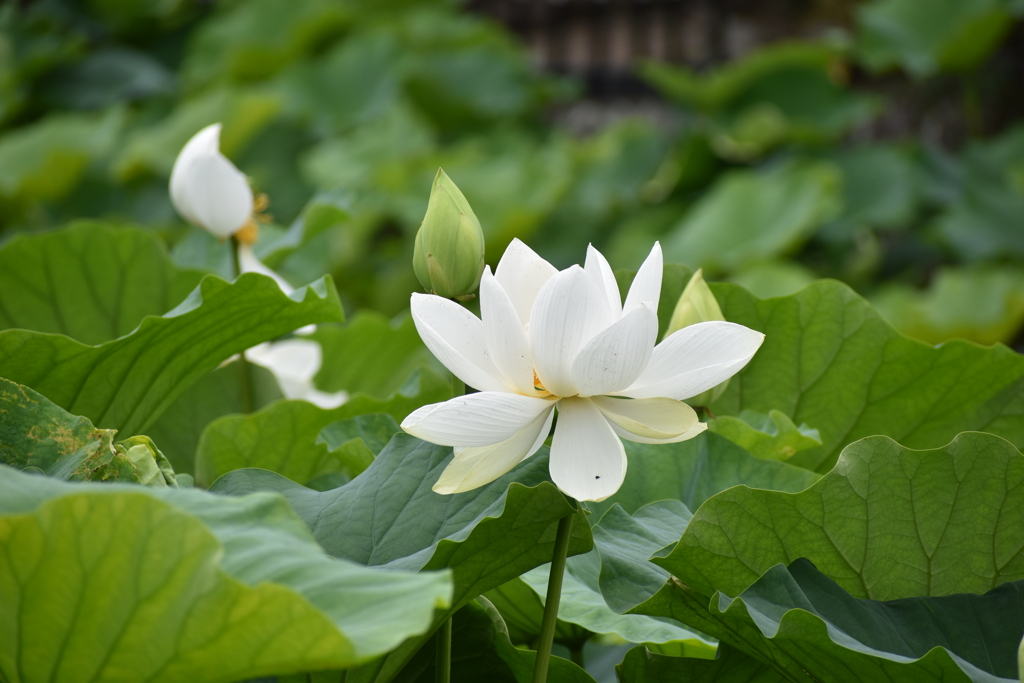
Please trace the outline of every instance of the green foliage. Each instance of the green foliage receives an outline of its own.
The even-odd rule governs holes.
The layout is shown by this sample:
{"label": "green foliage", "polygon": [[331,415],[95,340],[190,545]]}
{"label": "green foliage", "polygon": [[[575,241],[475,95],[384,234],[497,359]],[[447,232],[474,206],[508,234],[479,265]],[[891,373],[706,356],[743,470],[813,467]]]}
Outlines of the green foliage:
{"label": "green foliage", "polygon": [[[390,650],[405,637],[427,630],[435,608],[449,604],[452,583],[448,572],[418,573],[375,570],[327,558],[282,498],[265,494],[233,499],[200,492],[121,485],[69,484],[0,467],[0,533],[7,549],[0,559],[0,671],[6,680],[28,683],[56,678],[72,681],[144,676],[170,681],[208,680],[226,682],[285,671],[344,667]],[[79,609],[67,610],[69,600]]]}
{"label": "green foliage", "polygon": [[[854,598],[803,558],[786,567],[778,564],[770,569],[735,600],[720,592],[710,601],[680,584],[669,584],[651,603],[650,612],[693,619],[687,612],[711,614],[702,624],[747,654],[726,648],[717,662],[654,659],[652,671],[708,677],[717,681],[766,681],[816,679],[854,682],[868,680],[939,682],[952,680],[990,683],[1012,681],[1017,672],[1014,651],[1018,632],[1024,631],[1024,583],[1006,583],[982,595],[970,594],[913,598],[886,602]],[[635,653],[622,667],[636,677],[647,665]],[[965,621],[964,614],[976,615]]]}
{"label": "green foliage", "polygon": [[999,43],[1011,26],[1011,3],[1004,0],[944,0],[927,6],[910,0],[876,0],[859,9],[859,55],[866,65],[878,71],[898,64],[917,77],[929,76],[940,70],[964,71],[977,67]]}
{"label": "green foliage", "polygon": [[768,460],[786,460],[798,452],[821,445],[820,437],[817,431],[804,425],[798,427],[784,414],[773,409],[767,415],[753,411],[742,411],[738,417],[723,416],[709,422],[709,430],[722,436],[742,447],[755,457]]}
{"label": "green foliage", "polygon": [[837,212],[841,187],[840,176],[831,166],[823,163],[785,165],[765,173],[738,171],[724,177],[709,194],[693,207],[680,223],[666,234],[663,247],[666,259],[715,272],[736,270],[755,261],[782,254],[798,245]]}
{"label": "green foliage", "polygon": [[772,566],[803,556],[854,597],[888,600],[920,596],[938,596],[964,592],[983,593],[1000,584],[1024,579],[1024,530],[1017,512],[1024,504],[1024,456],[1006,440],[982,433],[959,434],[946,448],[912,451],[885,437],[870,437],[846,447],[836,467],[804,492],[794,494],[737,487],[714,496],[697,511],[676,548],[657,563],[692,588],[708,596],[717,590],[736,596]]}
{"label": "green foliage", "polygon": [[744,409],[765,412],[778,409],[798,423],[805,422],[819,431],[823,446],[798,452],[788,462],[820,471],[830,469],[843,446],[868,435],[887,435],[912,448],[935,448],[962,431],[982,430],[997,434],[1018,445],[1024,445],[1024,426],[1019,418],[1024,384],[1024,358],[1002,346],[984,348],[956,340],[935,348],[897,334],[863,299],[838,282],[818,282],[792,296],[761,301],[735,285],[712,285],[727,319],[766,333],[765,343],[745,370],[733,378],[726,393],[711,406],[716,415],[739,415]]}
{"label": "green foliage", "polygon": [[[506,683],[532,683],[535,652],[514,647],[509,638],[508,630],[498,610],[485,597],[479,597],[455,613],[453,620],[451,681],[469,683],[484,680]],[[427,641],[425,645],[394,680],[399,683],[430,683],[435,680],[435,637]],[[575,664],[559,657],[552,657],[549,680],[567,683],[595,683],[593,679]]]}
{"label": "green foliage", "polygon": [[383,413],[398,421],[421,406],[450,398],[450,383],[427,370],[414,375],[401,391],[384,400],[358,394],[336,409],[324,409],[305,401],[281,401],[251,415],[229,415],[210,422],[203,432],[197,447],[195,467],[197,481],[208,486],[226,473],[246,467],[260,467],[304,484],[321,475],[337,473],[350,477],[362,472],[372,458],[362,446],[348,443],[353,437],[342,440],[343,426],[331,426],[359,415]]}
{"label": "green foliage", "polygon": [[159,487],[177,487],[174,471],[166,458],[148,437],[134,437],[114,444],[115,430],[96,429],[87,419],[70,415],[31,389],[0,378],[0,412],[4,417],[0,430],[0,463],[17,469],[39,472],[58,479],[77,481],[124,481]]}
{"label": "green foliage", "polygon": [[85,344],[100,344],[131,333],[144,317],[162,315],[181,303],[204,276],[198,271],[179,269],[173,264],[156,236],[133,227],[117,227],[97,222],[81,222],[58,232],[36,235],[19,235],[0,247],[0,330],[15,328],[65,335]]}
{"label": "green foliage", "polygon": [[183,303],[163,317],[147,317],[132,334],[97,346],[88,346],[66,337],[19,330],[0,331],[0,375],[31,387],[70,412],[84,415],[98,425],[126,432],[143,431],[189,386],[221,362],[251,346],[311,323],[341,321],[342,312],[329,277],[286,296],[270,277],[246,273],[232,285],[209,275]]}
{"label": "green foliage", "polygon": [[[513,471],[484,487],[462,494],[442,496],[429,490],[451,458],[451,449],[435,446],[406,435],[397,435],[361,476],[335,490],[316,492],[275,474],[259,469],[238,470],[222,477],[213,488],[220,493],[237,494],[266,490],[282,493],[312,530],[315,538],[330,555],[366,565],[408,570],[452,569],[455,585],[451,611],[439,611],[434,623],[438,624],[475,597],[510,580],[550,559],[558,520],[568,514],[577,514],[569,554],[588,552],[592,546],[591,532],[582,510],[576,511],[547,478],[547,457],[542,453],[534,456]],[[392,680],[421,646],[423,639],[408,642],[364,674],[379,683]]]}

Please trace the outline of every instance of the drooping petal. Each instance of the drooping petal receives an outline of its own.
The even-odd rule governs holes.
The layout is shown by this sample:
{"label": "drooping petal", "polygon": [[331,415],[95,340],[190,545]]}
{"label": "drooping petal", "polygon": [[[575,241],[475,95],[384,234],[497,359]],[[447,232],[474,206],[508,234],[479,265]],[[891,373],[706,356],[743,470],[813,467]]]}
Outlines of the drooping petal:
{"label": "drooping petal", "polygon": [[559,415],[552,442],[550,461],[550,471],[552,479],[559,489],[578,500],[601,501],[616,492],[624,480],[627,465],[625,451],[619,438],[591,399],[581,398],[568,398],[559,402]]}
{"label": "drooping petal", "polygon": [[617,283],[610,265],[602,254],[591,245],[588,245],[587,255],[584,268],[587,273],[592,277],[606,299],[614,320],[618,320],[622,313],[622,304]]}
{"label": "drooping petal", "polygon": [[347,401],[347,393],[343,391],[333,393],[323,392],[316,389],[313,383],[313,378],[320,368],[322,360],[322,351],[320,345],[312,340],[300,339],[288,339],[283,341],[260,344],[245,351],[245,355],[248,360],[269,370],[273,373],[285,397],[289,399],[306,400],[324,408],[335,408]]}
{"label": "drooping petal", "polygon": [[219,237],[228,237],[242,227],[251,215],[253,207],[253,195],[245,176],[225,157],[218,153],[199,156],[182,169],[181,193],[180,201],[185,209],[183,213],[199,225]]}
{"label": "drooping petal", "polygon": [[416,437],[440,445],[466,447],[494,445],[511,438],[530,424],[553,406],[553,400],[530,397],[512,393],[486,391],[453,398],[445,402],[422,407],[405,418],[401,425],[404,430]]}
{"label": "drooping petal", "polygon": [[488,354],[495,366],[518,391],[527,395],[534,395],[533,361],[528,338],[513,304],[505,291],[486,268],[481,279],[479,291],[482,323]]}
{"label": "drooping petal", "polygon": [[694,396],[719,384],[738,372],[748,363],[763,341],[765,335],[738,324],[720,321],[693,324],[676,332],[656,346],[647,367],[630,387],[617,394],[634,398],[666,397],[681,400]]}
{"label": "drooping petal", "polygon": [[690,406],[682,402],[667,398],[627,399],[598,396],[591,399],[605,417],[615,428],[619,435],[630,440],[659,443],[672,441],[685,434],[699,424],[698,416]]}
{"label": "drooping petal", "polygon": [[491,446],[456,448],[454,458],[445,469],[432,489],[441,494],[452,494],[470,490],[490,483],[510,470],[523,460],[537,451],[543,443],[550,429],[554,406],[553,403],[550,408],[509,439]]}
{"label": "drooping petal", "polygon": [[529,323],[534,303],[540,290],[546,282],[558,272],[554,267],[517,238],[509,244],[495,270],[495,278],[510,297],[524,327]]}
{"label": "drooping petal", "polygon": [[172,202],[179,214],[188,221],[196,224],[199,220],[192,214],[191,209],[185,197],[185,170],[196,158],[206,155],[214,155],[219,154],[219,140],[221,129],[221,123],[215,123],[204,128],[194,135],[186,144],[179,153],[172,168],[169,185],[169,189]]}
{"label": "drooping petal", "polygon": [[662,251],[659,241],[655,243],[649,255],[641,266],[631,285],[622,309],[623,315],[627,314],[642,302],[649,302],[653,304],[653,308],[657,310],[660,298],[663,269],[663,260]]}
{"label": "drooping petal", "polygon": [[243,273],[254,272],[270,277],[275,280],[281,290],[286,294],[290,294],[295,290],[287,281],[274,271],[261,262],[254,252],[251,245],[241,243],[238,247],[239,266]]}
{"label": "drooping petal", "polygon": [[545,388],[556,396],[569,397],[578,393],[574,383],[572,370],[577,354],[592,339],[614,322],[603,296],[591,277],[580,266],[573,266],[551,278],[537,295],[530,326],[530,343],[537,375]]}
{"label": "drooping petal", "polygon": [[[531,457],[540,449],[547,437],[550,433],[556,411],[552,410],[548,411],[546,419],[543,426],[538,434],[537,438],[528,451],[524,459]],[[552,403],[557,404],[557,399]]]}
{"label": "drooping petal", "polygon": [[629,387],[643,371],[649,361],[657,339],[658,321],[656,313],[649,302],[644,302],[590,340],[580,351],[573,362],[572,371],[573,382],[580,396],[593,396],[615,392]]}
{"label": "drooping petal", "polygon": [[436,358],[457,377],[470,386],[480,391],[509,391],[488,353],[481,320],[458,304],[438,296],[414,293],[411,300],[411,309],[413,320],[421,338]]}
{"label": "drooping petal", "polygon": [[611,423],[613,429],[617,435],[624,439],[640,443],[659,444],[676,443],[688,440],[697,436],[701,433],[707,430],[707,423],[701,422],[697,422],[690,430],[678,436],[671,438],[661,439],[642,437],[623,429],[615,424]]}

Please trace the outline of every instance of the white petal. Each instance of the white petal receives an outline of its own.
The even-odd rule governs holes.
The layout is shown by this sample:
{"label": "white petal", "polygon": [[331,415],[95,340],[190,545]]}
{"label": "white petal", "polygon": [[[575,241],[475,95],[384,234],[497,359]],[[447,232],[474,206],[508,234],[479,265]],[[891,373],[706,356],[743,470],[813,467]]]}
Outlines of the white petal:
{"label": "white petal", "polygon": [[414,293],[411,300],[412,317],[420,337],[436,358],[457,377],[466,384],[480,391],[507,391],[511,389],[503,382],[500,374],[488,354],[481,320],[458,304],[438,296]]}
{"label": "white petal", "polygon": [[678,436],[671,438],[660,439],[643,437],[623,429],[612,423],[612,428],[620,437],[634,442],[656,444],[676,443],[688,440],[707,430],[707,423],[699,422],[688,431]]}
{"label": "white petal", "polygon": [[542,286],[559,271],[555,268],[517,238],[509,244],[495,270],[495,278],[506,292],[513,303],[524,327],[529,323],[534,302]]}
{"label": "white petal", "polygon": [[617,283],[610,265],[602,254],[591,245],[588,245],[587,255],[584,269],[593,278],[608,302],[609,308],[614,319],[621,317],[622,309],[622,304]]}
{"label": "white petal", "polygon": [[286,294],[290,294],[295,290],[292,286],[278,274],[260,261],[253,251],[252,246],[245,244],[240,244],[238,247],[239,267],[243,273],[254,272],[273,278],[281,290]]}
{"label": "white petal", "polygon": [[228,237],[242,227],[251,215],[253,207],[253,195],[245,176],[229,160],[219,154],[199,156],[181,169],[182,177],[179,202],[186,211],[182,212],[197,224],[219,237]]}
{"label": "white petal", "polygon": [[481,392],[453,398],[448,401],[422,407],[406,417],[401,426],[407,432],[418,438],[440,445],[455,446],[490,446],[509,439],[552,407],[554,402],[549,399],[543,399],[502,392]]}
{"label": "white petal", "polygon": [[657,339],[658,321],[656,313],[649,302],[644,302],[616,322],[598,334],[580,350],[573,363],[572,370],[573,382],[580,396],[593,396],[615,392],[629,387],[643,371],[651,357]]}
{"label": "white petal", "polygon": [[527,395],[535,394],[534,385],[533,362],[528,338],[513,304],[505,291],[486,268],[482,277],[479,289],[481,313],[485,341],[489,357],[497,368],[518,391]]}
{"label": "white petal", "polygon": [[621,395],[636,398],[666,397],[681,400],[697,395],[723,382],[741,370],[751,359],[763,341],[764,334],[734,323],[714,321],[691,325],[676,332],[655,347],[650,361],[640,377],[626,390],[617,393]]}
{"label": "white petal", "polygon": [[562,397],[574,396],[578,393],[573,381],[572,367],[579,351],[600,332],[611,325],[613,321],[603,296],[591,277],[580,266],[573,266],[551,278],[540,291],[535,302],[530,327],[530,339],[536,372],[541,382],[549,392]]}
{"label": "white petal", "polygon": [[[544,425],[540,431],[536,440],[527,453],[524,459],[533,456],[540,448],[544,443],[551,430],[555,414],[555,410],[550,410],[547,415]],[[557,400],[552,403],[557,404]]]}
{"label": "white petal", "polygon": [[433,488],[435,492],[442,494],[452,494],[470,490],[488,484],[509,471],[524,459],[538,450],[550,430],[552,416],[554,412],[552,403],[546,414],[542,414],[510,438],[492,446],[456,448],[455,457],[443,472]]}
{"label": "white petal", "polygon": [[653,304],[653,309],[657,310],[660,298],[663,269],[663,261],[662,250],[659,242],[655,242],[651,252],[638,271],[632,283],[626,298],[622,311],[624,315],[628,313],[642,302],[649,302]]}
{"label": "white petal", "polygon": [[184,170],[199,156],[219,154],[219,138],[221,130],[221,123],[215,123],[204,128],[194,135],[186,144],[179,153],[172,168],[169,185],[171,199],[178,213],[189,222],[194,223],[198,222],[197,218],[192,214],[187,201],[184,196],[185,176]]}
{"label": "white petal", "polygon": [[569,398],[558,402],[559,415],[552,442],[549,468],[553,480],[560,490],[578,500],[600,501],[615,493],[623,482],[626,472],[627,461],[621,441],[590,398]]}
{"label": "white petal", "polygon": [[661,442],[674,440],[692,429],[700,423],[694,410],[683,402],[665,398],[635,399],[625,399],[600,396],[591,399],[605,417],[615,427],[619,427],[616,431],[619,435],[631,440],[639,438]]}
{"label": "white petal", "polygon": [[298,339],[289,339],[278,342],[261,344],[247,350],[245,354],[247,359],[270,370],[280,378],[286,378],[301,383],[309,383],[320,368],[322,360],[322,352],[319,343],[310,340]]}

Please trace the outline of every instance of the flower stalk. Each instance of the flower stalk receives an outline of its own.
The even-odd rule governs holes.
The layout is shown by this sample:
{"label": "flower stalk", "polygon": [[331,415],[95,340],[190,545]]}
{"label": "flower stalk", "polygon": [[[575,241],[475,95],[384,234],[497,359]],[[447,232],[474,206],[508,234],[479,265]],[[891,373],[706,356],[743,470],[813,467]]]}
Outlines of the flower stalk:
{"label": "flower stalk", "polygon": [[547,679],[550,659],[557,622],[557,617],[564,572],[575,514],[570,514],[559,520],[556,536],[549,576],[540,636],[538,643],[533,679],[533,683],[546,683]]}
{"label": "flower stalk", "polygon": [[450,679],[452,644],[452,618],[448,617],[437,631],[436,648],[435,679],[436,683],[449,683]]}
{"label": "flower stalk", "polygon": [[[240,392],[244,414],[251,414],[254,410],[255,403],[252,386],[250,367],[244,351],[239,356],[239,374]],[[239,252],[242,244],[236,234],[231,236],[231,251],[235,277],[239,278],[243,272]]]}

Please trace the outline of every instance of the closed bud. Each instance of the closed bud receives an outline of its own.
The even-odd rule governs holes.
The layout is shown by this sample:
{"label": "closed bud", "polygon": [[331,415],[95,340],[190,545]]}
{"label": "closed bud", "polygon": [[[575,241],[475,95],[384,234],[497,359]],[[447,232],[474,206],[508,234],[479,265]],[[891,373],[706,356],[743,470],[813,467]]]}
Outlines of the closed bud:
{"label": "closed bud", "polygon": [[[724,321],[725,318],[718,303],[703,277],[702,270],[698,269],[688,283],[678,301],[665,334],[665,338],[679,330],[697,323],[713,321]],[[706,406],[721,396],[728,387],[729,380],[726,381],[694,397],[687,399],[687,403],[698,406]]]}
{"label": "closed bud", "polygon": [[427,291],[448,298],[470,299],[477,289],[484,269],[484,236],[479,222],[463,194],[445,173],[439,168],[433,184],[426,213],[415,240],[413,264],[416,276]]}

